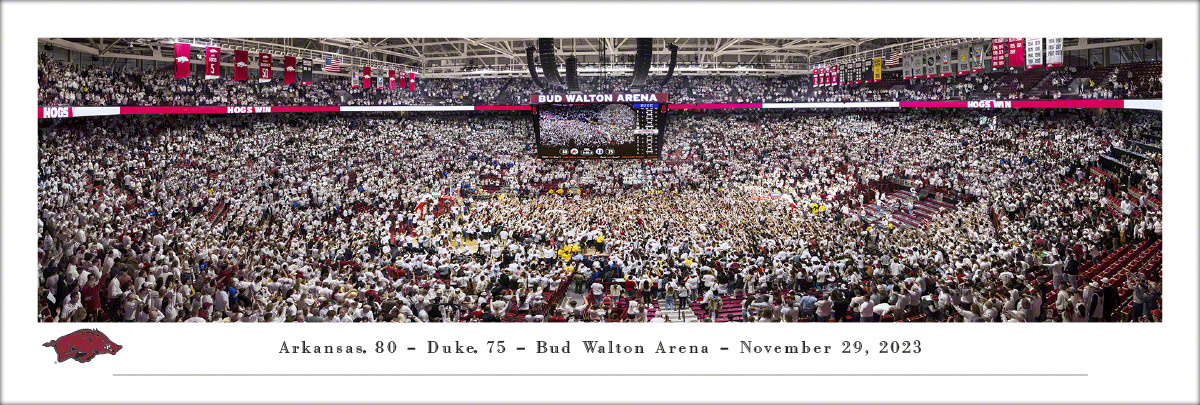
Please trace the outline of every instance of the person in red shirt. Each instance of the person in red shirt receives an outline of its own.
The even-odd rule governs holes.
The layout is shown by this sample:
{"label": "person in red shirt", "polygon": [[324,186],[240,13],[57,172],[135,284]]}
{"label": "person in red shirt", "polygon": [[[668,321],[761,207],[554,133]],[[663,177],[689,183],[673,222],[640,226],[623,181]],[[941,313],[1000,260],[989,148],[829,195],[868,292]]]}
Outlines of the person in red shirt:
{"label": "person in red shirt", "polygon": [[89,321],[97,321],[96,317],[99,313],[102,301],[100,295],[102,288],[97,277],[90,277],[87,283],[82,289],[82,293],[83,305],[89,315]]}
{"label": "person in red shirt", "polygon": [[378,292],[374,288],[374,286],[370,286],[372,287],[364,294],[367,299],[366,302],[370,303],[379,302],[379,297]]}

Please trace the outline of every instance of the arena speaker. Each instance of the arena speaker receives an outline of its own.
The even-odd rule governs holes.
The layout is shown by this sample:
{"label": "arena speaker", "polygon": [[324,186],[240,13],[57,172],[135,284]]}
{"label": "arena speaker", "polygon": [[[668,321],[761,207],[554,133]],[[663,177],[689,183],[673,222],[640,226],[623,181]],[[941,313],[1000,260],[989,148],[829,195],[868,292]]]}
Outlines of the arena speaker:
{"label": "arena speaker", "polygon": [[659,86],[665,86],[672,77],[677,62],[677,58],[678,46],[674,44],[666,45],[670,52],[670,57],[669,61],[668,70],[666,76],[659,84]]}
{"label": "arena speaker", "polygon": [[631,85],[632,89],[641,90],[645,85],[652,60],[653,50],[652,51],[653,42],[653,38],[638,38],[634,63],[633,79]]}
{"label": "arena speaker", "polygon": [[565,59],[566,69],[566,76],[567,90],[570,92],[579,92],[580,90],[577,67],[577,59],[573,55]]}
{"label": "arena speaker", "polygon": [[547,84],[552,87],[560,87],[562,82],[557,70],[557,62],[555,54],[553,38],[538,38],[538,48],[543,74],[545,75]]}
{"label": "arena speaker", "polygon": [[530,75],[530,76],[534,83],[538,88],[544,88],[545,86],[543,82],[541,81],[537,72],[534,60],[535,56],[536,48],[533,46],[528,46],[526,49],[527,65]]}

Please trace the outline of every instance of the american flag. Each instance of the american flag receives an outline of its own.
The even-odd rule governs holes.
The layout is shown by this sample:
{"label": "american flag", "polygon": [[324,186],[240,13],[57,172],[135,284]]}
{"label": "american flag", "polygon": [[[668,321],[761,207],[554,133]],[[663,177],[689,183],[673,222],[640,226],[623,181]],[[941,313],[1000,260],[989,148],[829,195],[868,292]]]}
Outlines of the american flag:
{"label": "american flag", "polygon": [[340,72],[340,60],[326,57],[324,61],[323,71],[332,72]]}
{"label": "american flag", "polygon": [[900,59],[901,57],[899,52],[893,50],[889,55],[885,63],[885,67],[892,67],[896,66],[900,64]]}

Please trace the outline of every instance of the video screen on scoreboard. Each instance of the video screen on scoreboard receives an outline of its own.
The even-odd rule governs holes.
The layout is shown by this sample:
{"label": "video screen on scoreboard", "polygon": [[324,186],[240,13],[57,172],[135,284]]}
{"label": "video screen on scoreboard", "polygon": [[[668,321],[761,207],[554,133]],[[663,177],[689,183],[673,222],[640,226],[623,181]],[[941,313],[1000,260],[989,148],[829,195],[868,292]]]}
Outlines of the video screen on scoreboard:
{"label": "video screen on scoreboard", "polygon": [[542,158],[658,158],[661,152],[666,104],[660,103],[604,103],[584,104],[550,103],[536,105],[537,120],[536,131],[538,156]]}

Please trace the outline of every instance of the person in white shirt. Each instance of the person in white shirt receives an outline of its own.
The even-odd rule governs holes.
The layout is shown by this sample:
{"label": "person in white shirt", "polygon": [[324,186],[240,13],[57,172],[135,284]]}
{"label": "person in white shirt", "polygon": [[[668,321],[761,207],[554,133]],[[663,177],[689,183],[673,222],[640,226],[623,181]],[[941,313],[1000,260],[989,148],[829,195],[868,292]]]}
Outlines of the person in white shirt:
{"label": "person in white shirt", "polygon": [[831,297],[823,294],[817,302],[815,308],[815,312],[818,322],[826,322],[829,320],[832,313],[833,302]]}
{"label": "person in white shirt", "polygon": [[876,317],[875,308],[876,304],[868,297],[862,297],[862,303],[859,308],[860,318],[860,322],[876,322]]}
{"label": "person in white shirt", "polygon": [[604,294],[604,286],[598,279],[593,282],[591,286],[590,286],[594,301],[598,305],[603,298]]}
{"label": "person in white shirt", "polygon": [[894,306],[892,306],[890,310],[897,321],[901,320],[907,316],[908,307],[910,302],[910,297],[907,290],[901,290],[896,297],[896,302]]}

